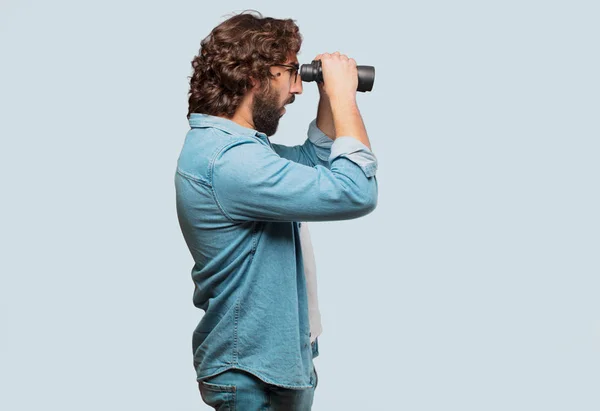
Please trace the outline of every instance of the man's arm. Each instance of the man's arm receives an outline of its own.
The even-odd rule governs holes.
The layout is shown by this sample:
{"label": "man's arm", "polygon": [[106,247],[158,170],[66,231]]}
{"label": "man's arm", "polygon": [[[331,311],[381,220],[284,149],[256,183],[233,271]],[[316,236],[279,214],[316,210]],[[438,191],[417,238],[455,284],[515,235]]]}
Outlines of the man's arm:
{"label": "man's arm", "polygon": [[281,157],[304,165],[311,166],[321,165],[325,167],[329,168],[329,163],[328,159],[330,155],[331,146],[335,138],[335,130],[332,110],[330,101],[323,88],[322,83],[318,83],[320,97],[316,119],[310,123],[308,131],[308,138],[303,145],[289,146],[271,143],[273,148]]}
{"label": "man's arm", "polygon": [[377,182],[375,178],[377,163],[375,156],[361,143],[353,138],[344,136],[336,139],[331,146],[328,168],[321,166],[309,167],[281,157],[271,149],[254,139],[234,139],[215,156],[210,173],[211,179],[209,183],[215,200],[223,214],[232,221],[327,221],[351,219],[368,214],[375,208],[377,201]]}
{"label": "man's arm", "polygon": [[363,145],[370,151],[371,147],[366,129],[356,101],[356,93],[358,85],[358,72],[355,60],[339,53],[338,51],[332,54],[327,53],[318,56],[321,60],[323,76],[323,90],[329,98],[333,119],[336,139],[342,136],[348,136],[354,138]]}
{"label": "man's arm", "polygon": [[318,128],[331,139],[335,140],[336,135],[334,122],[331,105],[329,98],[323,89],[322,83],[318,83],[318,86],[320,94],[320,98],[318,108],[317,119],[316,123]]}
{"label": "man's arm", "polygon": [[304,165],[313,167],[319,165],[329,168],[330,164],[329,159],[331,152],[331,147],[334,140],[324,133],[317,125],[317,119],[313,119],[309,125],[307,133],[308,138],[302,145],[290,146],[280,144],[270,143],[276,153],[281,157]]}
{"label": "man's arm", "polygon": [[[276,153],[281,157],[301,164],[313,167],[319,165],[330,168],[329,158],[331,154],[331,147],[336,138],[344,135],[343,132],[348,132],[346,135],[354,137],[367,151],[358,150],[353,156],[353,161],[362,166],[371,167],[371,158],[373,154],[370,150],[370,146],[362,118],[354,99],[350,101],[344,99],[340,101],[336,100],[336,117],[335,119],[331,100],[324,90],[322,83],[318,83],[320,98],[317,118],[310,123],[308,131],[308,137],[303,145],[290,146],[271,144]],[[335,121],[341,123],[339,129],[341,133],[336,133]]]}

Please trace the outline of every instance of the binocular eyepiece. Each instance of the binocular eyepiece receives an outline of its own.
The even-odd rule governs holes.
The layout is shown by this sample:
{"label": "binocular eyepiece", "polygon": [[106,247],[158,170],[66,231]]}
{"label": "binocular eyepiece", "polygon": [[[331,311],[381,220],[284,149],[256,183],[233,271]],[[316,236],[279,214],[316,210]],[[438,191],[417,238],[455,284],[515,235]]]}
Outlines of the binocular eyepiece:
{"label": "binocular eyepiece", "polygon": [[[309,64],[302,64],[300,68],[300,76],[302,81],[309,82],[315,81],[319,82],[323,82],[321,60],[314,60]],[[362,92],[371,91],[373,86],[375,75],[375,69],[373,66],[357,65],[358,73],[358,84],[357,91]]]}

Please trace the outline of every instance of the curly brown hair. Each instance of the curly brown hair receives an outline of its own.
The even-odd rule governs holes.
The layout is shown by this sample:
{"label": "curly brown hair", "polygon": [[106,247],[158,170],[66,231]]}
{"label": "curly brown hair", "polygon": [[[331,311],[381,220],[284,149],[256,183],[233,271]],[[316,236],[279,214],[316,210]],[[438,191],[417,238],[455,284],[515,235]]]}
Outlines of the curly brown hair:
{"label": "curly brown hair", "polygon": [[262,89],[268,86],[271,74],[269,70],[270,65],[285,63],[290,54],[297,54],[301,48],[302,38],[298,27],[293,19],[278,19],[266,17],[254,10],[246,10],[229,18],[214,28],[208,36],[201,41],[200,51],[191,62],[194,72],[190,78],[190,86],[187,119],[193,113],[203,113],[213,115],[224,115],[229,118],[233,116],[244,96],[252,87],[250,77],[254,78]]}

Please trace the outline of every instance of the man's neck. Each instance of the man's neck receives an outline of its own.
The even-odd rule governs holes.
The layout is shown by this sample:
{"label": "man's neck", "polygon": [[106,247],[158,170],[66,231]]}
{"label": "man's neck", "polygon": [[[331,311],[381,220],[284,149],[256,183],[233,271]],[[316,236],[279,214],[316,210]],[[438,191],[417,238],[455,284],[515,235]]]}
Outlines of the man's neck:
{"label": "man's neck", "polygon": [[251,120],[251,116],[249,116],[245,115],[238,110],[230,120],[234,121],[237,124],[250,129],[255,130],[255,127]]}
{"label": "man's neck", "polygon": [[228,119],[244,127],[255,131],[255,127],[252,120],[251,110],[248,108],[251,107],[252,101],[251,97],[246,95],[232,117],[231,118],[223,116],[219,116]]}

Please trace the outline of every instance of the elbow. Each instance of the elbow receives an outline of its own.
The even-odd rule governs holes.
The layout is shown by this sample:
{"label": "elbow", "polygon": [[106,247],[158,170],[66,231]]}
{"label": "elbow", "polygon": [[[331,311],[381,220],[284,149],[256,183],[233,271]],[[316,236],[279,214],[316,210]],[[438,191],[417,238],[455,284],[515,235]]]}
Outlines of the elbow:
{"label": "elbow", "polygon": [[363,208],[364,215],[370,214],[373,210],[374,211],[377,206],[377,202],[378,200],[377,195],[370,197],[368,201],[365,204]]}
{"label": "elbow", "polygon": [[358,178],[354,180],[343,178],[340,179],[341,185],[335,196],[335,202],[339,205],[330,209],[334,215],[329,216],[336,220],[342,220],[359,218],[373,212],[377,206],[378,202],[378,186],[375,176],[365,178]]}
{"label": "elbow", "polygon": [[357,203],[358,209],[356,210],[359,216],[364,216],[374,211],[377,206],[378,202],[378,189],[377,182],[375,176],[374,176],[368,180],[370,180],[365,190],[361,192],[360,201]]}
{"label": "elbow", "polygon": [[365,198],[362,209],[363,215],[365,215],[369,214],[374,211],[377,206],[378,200],[377,190],[376,189],[371,192],[369,196]]}

